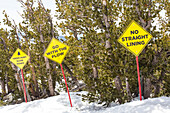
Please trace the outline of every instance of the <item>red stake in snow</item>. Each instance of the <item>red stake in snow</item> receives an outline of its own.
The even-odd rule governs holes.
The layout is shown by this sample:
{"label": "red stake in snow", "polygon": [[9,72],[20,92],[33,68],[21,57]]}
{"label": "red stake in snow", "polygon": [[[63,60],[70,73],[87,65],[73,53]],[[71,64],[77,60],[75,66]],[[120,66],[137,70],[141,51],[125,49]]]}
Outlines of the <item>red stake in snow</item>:
{"label": "red stake in snow", "polygon": [[22,78],[24,90],[24,94],[25,102],[27,103],[26,91],[25,86],[24,78],[23,74],[23,70],[21,68]]}
{"label": "red stake in snow", "polygon": [[136,56],[137,69],[138,77],[138,81],[139,89],[140,97],[140,101],[142,101],[141,86],[140,79],[139,66],[138,60],[138,56]]}
{"label": "red stake in snow", "polygon": [[60,64],[63,75],[65,82],[65,83],[67,90],[68,94],[71,107],[72,107],[71,96],[70,98],[69,89],[68,88],[66,79],[64,73],[62,66],[62,64]]}

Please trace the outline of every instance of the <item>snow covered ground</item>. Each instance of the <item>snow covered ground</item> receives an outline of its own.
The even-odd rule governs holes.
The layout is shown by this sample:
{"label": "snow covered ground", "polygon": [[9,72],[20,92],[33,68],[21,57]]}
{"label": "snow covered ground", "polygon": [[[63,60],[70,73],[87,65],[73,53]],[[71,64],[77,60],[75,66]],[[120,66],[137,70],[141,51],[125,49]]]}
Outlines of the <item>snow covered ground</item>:
{"label": "snow covered ground", "polygon": [[120,105],[112,104],[112,106],[108,108],[105,108],[100,105],[98,105],[95,103],[93,103],[89,104],[88,102],[84,102],[82,101],[80,96],[79,96],[75,94],[80,94],[85,93],[87,92],[73,93],[71,91],[71,97],[73,106],[71,109],[67,93],[62,93],[58,96],[52,97],[45,99],[38,100],[26,103],[24,103],[13,105],[6,106],[0,107],[0,113],[170,113],[170,97],[164,97],[149,99],[141,101],[135,101],[128,103]]}

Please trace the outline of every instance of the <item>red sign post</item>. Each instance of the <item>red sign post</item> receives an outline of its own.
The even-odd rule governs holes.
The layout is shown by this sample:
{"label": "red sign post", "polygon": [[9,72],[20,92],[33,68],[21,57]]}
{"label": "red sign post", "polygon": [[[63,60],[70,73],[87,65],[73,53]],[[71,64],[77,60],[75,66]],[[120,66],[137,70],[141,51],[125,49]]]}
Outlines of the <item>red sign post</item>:
{"label": "red sign post", "polygon": [[27,104],[27,99],[25,86],[24,78],[23,74],[23,70],[21,68],[22,78],[24,90],[24,95],[25,101]]}
{"label": "red sign post", "polygon": [[70,98],[69,89],[68,88],[66,79],[64,73],[62,66],[62,64],[60,64],[63,75],[65,82],[65,83],[67,90],[68,94],[71,107],[72,107],[71,96]]}
{"label": "red sign post", "polygon": [[140,100],[142,100],[141,88],[140,75],[139,69],[138,56],[136,56],[136,61],[137,67],[138,79],[139,91],[140,96]]}

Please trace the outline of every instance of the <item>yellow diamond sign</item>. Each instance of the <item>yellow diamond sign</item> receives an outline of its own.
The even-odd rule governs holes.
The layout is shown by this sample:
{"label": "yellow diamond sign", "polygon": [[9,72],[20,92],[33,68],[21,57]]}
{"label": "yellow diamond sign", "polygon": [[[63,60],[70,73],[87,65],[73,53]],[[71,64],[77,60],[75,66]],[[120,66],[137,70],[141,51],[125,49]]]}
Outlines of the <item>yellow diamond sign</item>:
{"label": "yellow diamond sign", "polygon": [[51,41],[44,54],[44,56],[54,61],[59,63],[60,64],[61,64],[63,60],[66,55],[68,50],[69,50],[69,46],[66,45],[57,40],[58,39],[53,38]]}
{"label": "yellow diamond sign", "polygon": [[29,58],[29,56],[23,52],[23,51],[18,48],[13,55],[10,60],[11,62],[15,64],[15,65],[21,69],[23,69],[24,66],[27,62]]}
{"label": "yellow diamond sign", "polygon": [[122,35],[119,37],[118,42],[131,52],[136,56],[140,56],[139,55],[145,47],[148,44],[152,37],[152,35],[148,32],[136,22],[134,21],[132,21],[128,26]]}

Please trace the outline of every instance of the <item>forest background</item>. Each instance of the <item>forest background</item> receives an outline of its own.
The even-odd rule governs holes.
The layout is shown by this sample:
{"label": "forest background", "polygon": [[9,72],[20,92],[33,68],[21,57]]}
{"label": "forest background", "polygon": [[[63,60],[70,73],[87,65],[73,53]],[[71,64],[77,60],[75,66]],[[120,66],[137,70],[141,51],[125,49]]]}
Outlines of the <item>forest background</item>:
{"label": "forest background", "polygon": [[[112,102],[116,102],[121,104],[133,100],[133,98],[138,97],[137,67],[136,66],[135,56],[119,44],[117,40],[126,28],[129,23],[133,20],[137,22],[146,30],[150,33],[153,37],[149,43],[142,52],[139,57],[139,61],[143,98],[163,96],[170,96],[170,90],[169,58],[170,54],[169,31],[170,22],[169,24],[170,5],[168,0],[55,0],[56,12],[55,17],[52,17],[49,9],[44,6],[41,0],[18,0],[23,10],[20,16],[22,17],[22,22],[16,23],[4,10],[3,12],[4,18],[3,23],[8,29],[4,28],[0,28],[0,80],[2,92],[0,95],[3,99],[9,93],[13,95],[12,101],[2,104],[18,103],[24,101],[23,88],[20,76],[21,74],[20,69],[13,64],[9,60],[17,48],[21,49],[31,57],[23,69],[27,88],[27,97],[29,101],[44,98],[51,96],[58,95],[62,89],[66,90],[59,65],[43,56],[44,53],[51,39],[55,38],[71,47],[64,60],[63,65],[70,91],[87,91],[88,95],[82,95],[84,100],[91,102],[97,101],[99,104],[102,103],[107,106]],[[165,17],[160,16],[161,10],[165,10]],[[158,25],[152,24],[156,21]],[[60,19],[60,22],[55,21]],[[63,36],[61,38],[61,31]]]}

